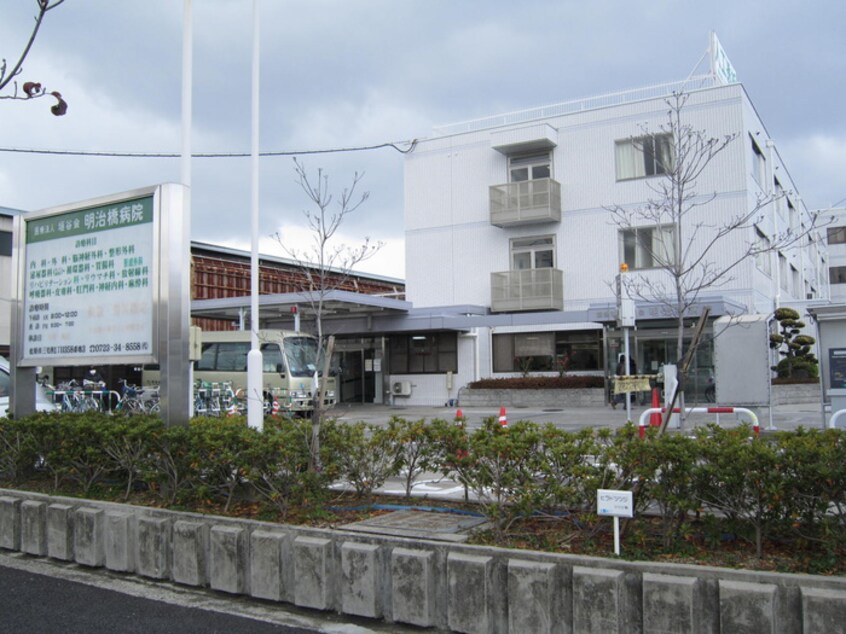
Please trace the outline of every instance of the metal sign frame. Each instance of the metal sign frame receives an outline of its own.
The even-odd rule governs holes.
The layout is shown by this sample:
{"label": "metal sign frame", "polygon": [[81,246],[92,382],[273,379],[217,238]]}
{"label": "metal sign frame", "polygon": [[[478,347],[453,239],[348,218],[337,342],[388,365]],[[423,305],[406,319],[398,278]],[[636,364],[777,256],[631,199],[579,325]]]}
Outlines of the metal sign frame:
{"label": "metal sign frame", "polygon": [[[156,362],[157,322],[153,310],[160,295],[159,272],[161,197],[156,195],[158,188],[149,188],[21,215],[15,218],[17,284],[15,292],[17,317],[15,362],[21,367],[89,365],[92,361],[124,364]],[[129,312],[127,298],[147,313],[134,319],[138,322],[125,324],[124,331],[136,331],[133,342],[122,341],[127,337],[119,334],[121,314]],[[137,268],[145,271],[143,287],[131,288],[126,273]],[[140,208],[140,222],[132,222],[132,208]]]}
{"label": "metal sign frame", "polygon": [[[13,252],[11,369],[13,386],[12,412],[18,417],[34,412],[35,367],[43,365],[160,364],[162,375],[162,413],[167,424],[187,424],[190,415],[189,390],[190,245],[190,220],[185,213],[188,190],[181,185],[168,183],[58,206],[15,217]],[[115,291],[112,280],[132,278],[101,274],[130,252],[108,253],[109,238],[127,235],[129,228],[152,232],[137,242],[145,248],[144,256],[137,257],[139,268],[147,267],[147,275],[137,277],[145,282],[137,290]],[[148,311],[149,317],[141,317],[135,329],[144,331],[127,351],[119,324],[107,325],[109,319],[117,322],[124,307],[115,297],[131,297],[142,311]],[[79,311],[50,312],[49,300],[38,306],[39,296],[74,296],[78,284],[84,284],[79,290],[89,303],[80,300]],[[117,214],[135,204],[143,209],[148,202],[152,216],[148,221],[122,224]],[[39,347],[39,340],[32,341],[33,333],[50,333],[46,341],[57,341],[52,332],[63,333],[69,342],[75,332],[79,341],[65,345]],[[36,237],[36,232],[47,233],[57,249],[47,258],[43,238]],[[113,299],[105,319],[97,320],[107,298],[98,304],[98,296],[107,297],[111,290]],[[91,343],[96,328],[109,334],[96,344]],[[104,238],[95,250],[93,235]],[[94,274],[90,265],[98,263],[101,268]],[[45,259],[49,259],[46,272],[41,270]],[[133,262],[122,261],[120,266],[132,266]],[[77,261],[87,266],[76,270]],[[46,277],[50,283],[35,284]],[[86,244],[92,244],[92,251],[86,251]],[[29,256],[38,253],[38,262]]]}

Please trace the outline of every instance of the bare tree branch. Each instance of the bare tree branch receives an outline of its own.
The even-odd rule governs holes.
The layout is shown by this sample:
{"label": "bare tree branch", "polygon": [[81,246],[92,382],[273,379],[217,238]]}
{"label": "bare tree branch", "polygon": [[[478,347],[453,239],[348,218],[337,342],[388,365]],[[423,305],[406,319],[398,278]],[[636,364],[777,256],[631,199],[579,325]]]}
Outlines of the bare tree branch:
{"label": "bare tree branch", "polygon": [[28,81],[22,85],[22,92],[19,94],[16,78],[22,71],[24,61],[28,55],[34,43],[43,21],[46,13],[62,4],[66,0],[36,0],[38,10],[33,29],[26,45],[14,65],[9,69],[5,57],[0,64],[0,91],[6,88],[11,82],[15,81],[12,93],[5,95],[0,94],[0,99],[26,100],[35,99],[47,96],[53,96],[57,101],[51,108],[51,112],[56,116],[63,116],[67,110],[67,104],[60,93],[55,91],[49,92],[40,82]]}
{"label": "bare tree branch", "polygon": [[315,176],[310,175],[303,164],[294,158],[296,181],[312,204],[310,208],[302,211],[311,234],[311,244],[305,248],[298,248],[287,245],[279,231],[275,234],[275,238],[285,253],[294,260],[305,281],[302,287],[315,318],[316,333],[320,352],[326,359],[319,382],[318,394],[314,404],[312,441],[310,447],[313,466],[319,467],[319,429],[325,414],[324,398],[334,340],[332,335],[327,337],[324,331],[324,318],[326,314],[326,299],[332,291],[343,288],[348,282],[356,266],[373,256],[383,246],[381,242],[373,242],[367,236],[360,245],[352,247],[342,244],[334,244],[336,235],[347,217],[361,207],[369,199],[369,193],[357,191],[364,176],[356,171],[350,185],[342,190],[338,199],[333,206],[334,197],[330,190],[328,175],[319,167]]}
{"label": "bare tree branch", "polygon": [[[809,226],[803,225],[800,230],[788,229],[764,242],[756,239],[754,228],[769,208],[788,195],[784,191],[759,196],[752,206],[724,219],[711,220],[705,210],[717,199],[716,191],[701,196],[697,193],[698,181],[715,159],[738,139],[738,133],[713,137],[685,122],[683,117],[688,95],[677,93],[665,101],[669,107],[667,121],[654,132],[644,129],[644,136],[630,139],[636,150],[655,159],[660,177],[647,180],[645,184],[654,195],[639,206],[613,205],[605,208],[612,214],[612,222],[623,230],[651,230],[646,240],[635,232],[636,249],[651,260],[652,270],[631,270],[625,277],[625,291],[631,297],[662,306],[667,316],[675,321],[677,326],[676,354],[678,359],[684,358],[684,320],[691,317],[691,310],[703,292],[721,287],[732,281],[737,266],[751,258],[792,248],[810,239],[820,227],[818,216],[812,214]],[[658,137],[669,140],[672,148],[671,156],[663,156],[658,150]],[[721,248],[728,241],[743,241],[729,249]],[[734,254],[726,259],[725,252]]]}

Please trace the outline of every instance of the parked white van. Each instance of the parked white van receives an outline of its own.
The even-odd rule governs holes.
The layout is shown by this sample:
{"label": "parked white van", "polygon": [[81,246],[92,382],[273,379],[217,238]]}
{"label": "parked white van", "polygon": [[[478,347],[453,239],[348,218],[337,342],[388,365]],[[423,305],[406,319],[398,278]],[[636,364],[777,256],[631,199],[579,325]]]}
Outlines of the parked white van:
{"label": "parked white van", "polygon": [[[323,362],[316,337],[301,332],[277,330],[259,330],[258,336],[263,362],[263,392],[266,401],[277,400],[282,407],[289,411],[304,413],[313,410],[313,399],[316,395],[315,373],[322,371]],[[201,358],[194,363],[194,380],[210,383],[231,383],[235,392],[247,388],[247,356],[251,348],[250,331],[203,331],[201,337]],[[336,401],[336,377],[329,376],[325,387],[324,404],[328,407],[334,406]],[[158,366],[145,366],[143,374],[143,384],[155,386],[160,383],[160,374]]]}

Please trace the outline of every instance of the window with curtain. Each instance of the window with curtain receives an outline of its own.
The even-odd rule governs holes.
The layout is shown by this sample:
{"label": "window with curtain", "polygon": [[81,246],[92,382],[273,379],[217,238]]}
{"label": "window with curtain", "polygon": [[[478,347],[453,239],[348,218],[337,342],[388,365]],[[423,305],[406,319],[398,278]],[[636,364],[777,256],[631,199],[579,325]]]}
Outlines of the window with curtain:
{"label": "window with curtain", "polygon": [[395,335],[389,338],[390,352],[390,370],[392,374],[419,374],[457,372],[457,334],[453,332],[432,333],[405,335]]}
{"label": "window with curtain", "polygon": [[586,331],[568,331],[494,334],[492,338],[493,372],[555,371],[562,367],[569,371],[588,371],[600,369],[601,353],[601,330],[590,330]]}
{"label": "window with curtain", "polygon": [[842,226],[840,227],[829,227],[827,230],[827,240],[828,244],[846,244],[846,226]]}
{"label": "window with curtain", "polygon": [[769,250],[771,243],[769,239],[761,230],[756,227],[756,244],[757,252],[755,256],[756,265],[760,270],[768,276],[772,276],[771,255]]}
{"label": "window with curtain", "polygon": [[629,266],[629,270],[655,268],[670,265],[674,260],[674,229],[672,225],[660,225],[662,226],[640,227],[621,230],[619,235],[620,243],[620,260]]}
{"label": "window with curtain", "polygon": [[615,145],[616,175],[617,181],[649,177],[664,174],[670,171],[673,166],[673,146],[671,133],[664,133],[617,141]]}
{"label": "window with curtain", "polygon": [[555,268],[555,245],[553,236],[539,236],[511,240],[512,270],[518,270],[548,268]]}
{"label": "window with curtain", "polygon": [[830,284],[846,284],[846,266],[836,266],[829,269],[830,279]]}
{"label": "window with curtain", "polygon": [[750,137],[752,152],[753,167],[752,175],[760,186],[764,188],[766,175],[766,160],[762,151],[755,141],[755,140]]}
{"label": "window with curtain", "polygon": [[793,295],[799,297],[802,290],[801,278],[799,271],[795,266],[791,265],[790,267],[791,281],[791,285],[790,290]]}
{"label": "window with curtain", "polygon": [[544,152],[530,155],[520,155],[509,157],[509,182],[513,183],[534,180],[551,178],[552,173],[551,166],[551,156],[550,152]]}
{"label": "window with curtain", "polygon": [[779,253],[778,257],[779,265],[780,287],[783,291],[789,291],[788,263],[786,256],[782,253]]}

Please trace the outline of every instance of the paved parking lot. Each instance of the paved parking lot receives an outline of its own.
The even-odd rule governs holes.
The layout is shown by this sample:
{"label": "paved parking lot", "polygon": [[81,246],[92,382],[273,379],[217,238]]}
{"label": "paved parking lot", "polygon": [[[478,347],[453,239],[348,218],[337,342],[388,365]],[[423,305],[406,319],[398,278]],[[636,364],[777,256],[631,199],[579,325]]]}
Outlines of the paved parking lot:
{"label": "paved parking lot", "polygon": [[[506,408],[507,422],[512,423],[522,420],[529,420],[538,423],[552,423],[561,429],[576,430],[587,427],[619,427],[626,423],[626,409],[620,406],[616,409],[606,406],[562,409],[524,408]],[[394,416],[412,420],[437,418],[454,420],[458,408],[450,407],[398,406],[366,404],[340,404],[331,412],[341,420],[384,424]],[[820,403],[784,405],[773,407],[772,421],[766,408],[751,408],[759,418],[761,429],[793,430],[800,426],[808,428],[822,428],[824,424]],[[478,427],[488,417],[499,418],[499,407],[461,407],[468,428]],[[733,414],[691,414],[685,424],[685,428],[713,422],[718,418],[721,425],[732,426],[745,419]],[[636,424],[646,407],[632,407],[632,419]],[[825,411],[825,420],[830,419],[830,412]]]}
{"label": "paved parking lot", "polygon": [[[626,423],[626,410],[619,407],[615,410],[608,406],[599,407],[563,409],[559,410],[523,408],[505,409],[508,423],[526,420],[542,423],[550,422],[560,428],[573,431],[587,427],[619,427]],[[340,404],[332,412],[341,420],[352,422],[361,421],[377,424],[385,424],[394,416],[411,420],[439,418],[452,421],[455,417],[457,408],[439,407],[394,407],[387,405],[360,405]],[[793,430],[800,426],[823,429],[823,416],[819,404],[795,404],[774,407],[771,424],[767,410],[757,412],[761,429],[766,431],[771,425],[774,430]],[[438,474],[422,474],[413,487],[414,504],[436,504],[438,500],[462,500],[466,492],[462,485]],[[461,409],[468,427],[472,429],[480,426],[484,419],[490,417],[499,418],[499,408],[469,407]],[[404,495],[404,479],[396,477],[388,480],[378,491],[385,494],[400,496]],[[685,422],[685,429],[715,421],[718,417],[713,414],[694,414]],[[724,426],[735,426],[739,418],[732,414],[719,414],[719,423]],[[638,406],[632,409],[632,419],[636,423],[646,408]],[[830,412],[825,412],[825,420],[830,419]],[[392,532],[383,526],[381,532]]]}

